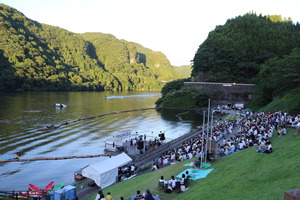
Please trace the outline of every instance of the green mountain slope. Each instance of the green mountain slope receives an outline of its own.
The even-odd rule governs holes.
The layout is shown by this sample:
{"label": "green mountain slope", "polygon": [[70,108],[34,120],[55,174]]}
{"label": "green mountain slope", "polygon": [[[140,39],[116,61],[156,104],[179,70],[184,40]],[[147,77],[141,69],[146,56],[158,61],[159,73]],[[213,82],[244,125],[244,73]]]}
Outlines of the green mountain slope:
{"label": "green mountain slope", "polygon": [[175,71],[176,71],[182,75],[184,79],[185,78],[191,77],[191,75],[192,68],[191,67],[193,66],[189,65],[184,65],[182,66],[174,67]]}
{"label": "green mountain slope", "polygon": [[180,76],[171,66],[165,55],[160,52],[155,52],[136,43],[128,42],[124,40],[120,40],[109,34],[97,33],[85,33],[81,35],[94,49],[97,59],[103,64],[105,69],[116,77],[121,82],[122,88],[140,90],[151,90],[154,88],[159,88],[163,85],[162,81],[167,80],[167,81],[179,78]]}
{"label": "green mountain slope", "polygon": [[[200,45],[193,60],[192,73],[192,77],[199,81],[228,82],[255,83],[254,94],[254,98],[251,103],[252,108],[257,109],[267,105],[276,99],[283,99],[279,110],[294,113],[299,113],[300,109],[297,103],[297,94],[300,89],[300,23],[294,24],[291,19],[285,20],[279,15],[273,16],[264,16],[248,13],[243,16],[239,16],[233,19],[229,19],[224,25],[217,26],[214,31],[210,32],[207,39]],[[264,108],[267,110],[274,110],[271,105]],[[285,102],[289,102],[290,107]],[[277,100],[276,107],[279,105]],[[289,92],[293,90],[297,92]]]}
{"label": "green mountain slope", "polygon": [[282,20],[280,15],[275,18],[271,16],[258,16],[250,13],[243,16],[239,16],[233,19],[229,19],[224,25],[217,26],[214,30],[209,33],[208,37],[199,47],[193,60],[193,65],[192,76],[197,77],[201,80],[227,82],[233,82],[254,83],[256,75],[259,73],[261,65],[271,58],[277,57],[281,57],[285,55],[289,55],[294,48],[300,48],[300,24],[294,24],[289,20]]}
{"label": "green mountain slope", "polygon": [[145,48],[140,45],[117,39],[113,35],[88,33],[86,34],[76,34],[68,31],[61,28],[39,23],[29,19],[21,13],[14,9],[1,3],[0,5],[0,75],[0,90],[13,90],[17,89],[28,90],[140,90],[160,90],[163,85],[162,80],[172,80],[181,77],[174,70],[165,56],[159,52],[155,52]]}

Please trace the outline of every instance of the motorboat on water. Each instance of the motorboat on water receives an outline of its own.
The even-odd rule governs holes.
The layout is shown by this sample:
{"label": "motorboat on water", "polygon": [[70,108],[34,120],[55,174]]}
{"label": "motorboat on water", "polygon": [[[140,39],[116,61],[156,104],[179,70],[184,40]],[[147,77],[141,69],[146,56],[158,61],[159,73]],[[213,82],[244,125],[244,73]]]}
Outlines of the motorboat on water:
{"label": "motorboat on water", "polygon": [[54,106],[56,108],[63,108],[67,107],[67,105],[59,103],[55,103]]}

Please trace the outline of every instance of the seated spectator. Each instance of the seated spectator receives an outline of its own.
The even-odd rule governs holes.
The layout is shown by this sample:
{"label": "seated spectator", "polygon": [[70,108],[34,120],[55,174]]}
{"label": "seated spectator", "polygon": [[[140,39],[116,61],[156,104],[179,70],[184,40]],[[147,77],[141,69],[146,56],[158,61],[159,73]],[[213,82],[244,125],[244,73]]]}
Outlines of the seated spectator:
{"label": "seated spectator", "polygon": [[238,144],[239,150],[240,150],[244,149],[245,143],[245,141],[244,140],[240,140],[242,141]]}
{"label": "seated spectator", "polygon": [[235,151],[235,147],[234,143],[232,143],[229,148],[229,152],[232,153],[236,152]]}
{"label": "seated spectator", "polygon": [[112,200],[113,199],[110,192],[108,192],[106,198],[106,200]]}
{"label": "seated spectator", "polygon": [[177,184],[176,185],[177,181],[173,175],[171,177],[171,180],[169,180],[169,183],[171,183],[171,186],[173,189],[176,188]]}
{"label": "seated spectator", "polygon": [[169,181],[165,190],[165,193],[169,194],[172,193],[173,189],[171,185],[172,183]]}
{"label": "seated spectator", "polygon": [[186,181],[185,182],[186,177],[185,174],[182,174],[182,177],[180,181],[180,185],[184,185]]}
{"label": "seated spectator", "polygon": [[145,199],[143,195],[141,194],[139,190],[137,190],[137,194],[134,198],[134,200],[144,200]]}
{"label": "seated spectator", "polygon": [[224,150],[225,148],[224,155],[226,155],[226,156],[230,154],[229,148],[230,147],[226,146],[225,145]]}
{"label": "seated spectator", "polygon": [[152,194],[148,188],[146,191],[145,198],[145,200],[154,200],[154,198]]}
{"label": "seated spectator", "polygon": [[299,137],[300,133],[300,120],[295,126],[296,131],[293,135],[293,136],[297,136],[298,135]]}
{"label": "seated spectator", "polygon": [[176,159],[173,159],[170,164],[171,165],[173,165],[177,163]]}
{"label": "seated spectator", "polygon": [[166,156],[163,160],[163,165],[165,165],[169,164],[169,161],[167,157]]}
{"label": "seated spectator", "polygon": [[264,152],[265,153],[267,154],[272,153],[273,149],[272,148],[271,142],[267,142],[267,145]]}
{"label": "seated spectator", "polygon": [[207,152],[207,160],[210,161],[214,160],[214,153],[212,152]]}
{"label": "seated spectator", "polygon": [[189,171],[185,171],[185,175],[188,180],[190,177],[191,177],[189,173]]}
{"label": "seated spectator", "polygon": [[218,155],[223,156],[225,155],[225,149],[224,148],[220,148],[218,152]]}
{"label": "seated spectator", "polygon": [[160,180],[158,181],[158,185],[163,188],[166,187],[167,183],[168,182],[164,180],[164,176],[161,176]]}
{"label": "seated spectator", "polygon": [[282,130],[282,126],[279,126],[277,130],[278,135],[281,135]]}
{"label": "seated spectator", "polygon": [[258,150],[255,151],[260,152],[264,153],[266,148],[265,142],[263,140],[259,145]]}
{"label": "seated spectator", "polygon": [[106,200],[105,196],[103,195],[105,194],[100,194],[100,196],[99,200]]}
{"label": "seated spectator", "polygon": [[181,185],[180,188],[180,190],[176,193],[178,194],[186,191],[190,188],[186,188],[185,185]]}
{"label": "seated spectator", "polygon": [[152,164],[151,171],[153,171],[157,170],[157,165],[156,164]]}
{"label": "seated spectator", "polygon": [[280,137],[284,135],[286,135],[287,131],[286,127],[284,126],[282,126],[279,136]]}
{"label": "seated spectator", "polygon": [[[97,193],[95,200],[97,200],[102,199],[100,197],[102,193],[103,195],[103,191],[101,189],[98,191],[98,195]],[[104,198],[104,195],[103,196]]]}

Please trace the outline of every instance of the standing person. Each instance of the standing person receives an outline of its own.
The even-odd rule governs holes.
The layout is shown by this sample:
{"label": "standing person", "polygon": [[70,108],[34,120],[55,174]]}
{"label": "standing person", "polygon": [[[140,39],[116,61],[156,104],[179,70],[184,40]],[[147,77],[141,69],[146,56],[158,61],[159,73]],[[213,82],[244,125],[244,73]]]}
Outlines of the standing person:
{"label": "standing person", "polygon": [[106,198],[106,200],[113,200],[113,199],[110,192],[108,192]]}
{"label": "standing person", "polygon": [[133,175],[136,167],[135,166],[133,163],[130,168],[131,175]]}

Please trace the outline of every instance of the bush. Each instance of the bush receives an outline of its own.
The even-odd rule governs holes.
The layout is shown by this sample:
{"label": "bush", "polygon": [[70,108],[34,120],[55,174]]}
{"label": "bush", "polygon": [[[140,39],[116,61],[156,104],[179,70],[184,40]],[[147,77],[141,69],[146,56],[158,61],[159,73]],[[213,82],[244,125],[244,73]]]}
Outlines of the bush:
{"label": "bush", "polygon": [[207,104],[209,97],[205,92],[201,91],[199,91],[191,87],[183,86],[185,87],[181,87],[179,90],[173,89],[171,90],[167,93],[161,98],[156,101],[156,105],[162,107],[184,108],[192,109],[199,108],[207,106]]}

